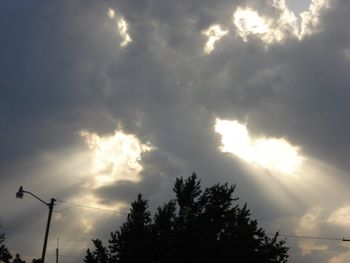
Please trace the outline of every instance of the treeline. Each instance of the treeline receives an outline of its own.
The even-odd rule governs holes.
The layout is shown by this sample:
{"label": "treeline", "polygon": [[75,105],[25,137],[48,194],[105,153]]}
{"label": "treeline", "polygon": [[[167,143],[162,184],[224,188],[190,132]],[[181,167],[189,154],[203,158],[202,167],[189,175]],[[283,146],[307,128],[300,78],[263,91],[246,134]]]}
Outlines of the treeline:
{"label": "treeline", "polygon": [[[112,232],[107,246],[99,239],[92,239],[93,249],[87,249],[83,262],[88,263],[182,263],[204,262],[271,263],[286,263],[288,259],[288,248],[285,244],[285,240],[280,240],[277,233],[273,236],[267,235],[263,229],[259,227],[257,221],[251,218],[251,214],[246,204],[240,206],[237,202],[238,198],[234,196],[236,186],[227,184],[218,184],[202,189],[201,184],[195,173],[189,177],[176,179],[174,186],[175,199],[168,201],[158,208],[152,217],[147,202],[140,193],[132,204],[126,220],[117,231]],[[9,263],[25,263],[17,253],[14,257],[4,244],[5,238],[0,226],[0,262]],[[42,259],[33,259],[32,263],[40,263]]]}
{"label": "treeline", "polygon": [[100,239],[92,239],[93,249],[88,249],[83,262],[88,263],[158,263],[219,262],[286,263],[288,258],[288,249],[285,245],[285,240],[278,240],[278,232],[272,237],[268,236],[262,228],[258,227],[257,221],[252,219],[250,212],[246,205],[240,206],[235,202],[239,199],[234,197],[235,186],[224,184],[217,184],[202,190],[200,182],[194,173],[188,179],[178,178],[173,186],[176,198],[159,207],[152,219],[147,202],[140,193],[132,204],[126,221],[117,231],[113,231],[106,247]]}
{"label": "treeline", "polygon": [[27,263],[23,260],[22,260],[19,254],[16,254],[14,258],[13,256],[5,245],[4,243],[5,239],[5,235],[1,230],[1,224],[0,227],[0,262],[9,263]]}

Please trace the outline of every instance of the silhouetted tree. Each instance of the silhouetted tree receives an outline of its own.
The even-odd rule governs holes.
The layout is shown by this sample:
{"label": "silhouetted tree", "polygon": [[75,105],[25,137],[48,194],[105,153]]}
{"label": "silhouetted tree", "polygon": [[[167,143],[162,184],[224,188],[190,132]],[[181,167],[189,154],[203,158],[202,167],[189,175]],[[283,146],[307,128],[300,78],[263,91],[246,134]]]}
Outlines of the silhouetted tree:
{"label": "silhouetted tree", "polygon": [[111,238],[109,241],[112,262],[131,262],[135,263],[140,262],[148,262],[150,256],[151,228],[151,222],[150,213],[148,210],[148,202],[142,198],[142,194],[139,194],[136,201],[131,204],[131,208],[126,221],[119,230],[111,234]]}
{"label": "silhouetted tree", "polygon": [[94,256],[94,254],[89,250],[91,249],[87,249],[86,254],[84,261],[86,263],[97,263],[97,261]]}
{"label": "silhouetted tree", "polygon": [[153,246],[150,251],[156,260],[153,262],[170,262],[170,258],[172,258],[175,252],[174,242],[175,238],[175,228],[176,224],[175,220],[176,210],[176,205],[175,201],[170,201],[157,209],[157,211],[154,216],[154,222],[151,229],[152,233],[152,241]]}
{"label": "silhouetted tree", "polygon": [[13,257],[9,251],[4,244],[5,239],[5,235],[2,231],[1,233],[1,228],[2,226],[0,224],[0,262],[7,263],[25,263],[25,261],[21,259],[20,255],[18,254],[17,253],[15,257],[12,262],[11,260]]}
{"label": "silhouetted tree", "polygon": [[[286,263],[288,258],[288,249],[285,245],[285,240],[278,240],[278,232],[272,238],[267,236],[262,228],[259,228],[256,220],[251,219],[251,214],[246,204],[241,207],[236,203],[238,199],[233,196],[235,187],[227,184],[217,184],[202,191],[200,182],[193,173],[188,179],[178,178],[174,186],[174,191],[176,195],[176,199],[169,202],[158,208],[152,221],[151,219],[147,201],[139,194],[137,200],[133,203],[125,223],[116,232],[112,233],[109,242],[109,263],[124,263],[133,262],[156,263],[165,262],[169,263],[206,262],[233,262]],[[88,249],[86,259],[94,255]],[[95,263],[96,261],[84,261]]]}
{"label": "silhouetted tree", "polygon": [[88,248],[87,253],[87,254],[84,260],[85,263],[109,263],[110,261],[109,256],[109,252],[107,248],[103,246],[102,241],[98,239],[92,239],[93,244],[94,244],[95,249],[92,253]]}
{"label": "silhouetted tree", "polygon": [[16,255],[13,261],[11,262],[14,263],[27,263],[25,261],[21,259],[19,254],[16,254]]}
{"label": "silhouetted tree", "polygon": [[1,230],[2,226],[0,224],[0,262],[9,263],[12,258],[12,256],[11,254],[4,244],[5,239],[5,235]]}

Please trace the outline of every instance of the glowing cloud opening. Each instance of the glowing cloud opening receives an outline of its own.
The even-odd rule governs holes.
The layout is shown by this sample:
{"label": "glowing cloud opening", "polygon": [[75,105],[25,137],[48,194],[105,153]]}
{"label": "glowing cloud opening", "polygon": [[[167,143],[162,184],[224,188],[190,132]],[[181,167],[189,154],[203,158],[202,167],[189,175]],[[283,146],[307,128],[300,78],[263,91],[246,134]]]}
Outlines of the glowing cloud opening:
{"label": "glowing cloud opening", "polygon": [[290,175],[296,172],[306,158],[299,155],[299,148],[294,146],[293,146],[284,139],[255,137],[250,134],[246,126],[236,121],[232,121],[217,119],[215,126],[215,131],[221,135],[221,151],[231,153],[243,160],[249,163],[257,165],[266,169]]}
{"label": "glowing cloud opening", "polygon": [[115,16],[115,11],[113,9],[109,8],[107,14],[109,17],[109,18],[113,19]]}
{"label": "glowing cloud opening", "polygon": [[142,167],[140,163],[142,153],[151,150],[150,146],[141,143],[134,135],[126,134],[120,131],[115,131],[114,135],[106,136],[101,136],[84,130],[80,132],[80,136],[85,139],[85,141],[92,153],[93,162],[91,172],[95,180],[94,187],[98,187],[110,184],[118,180],[123,180],[140,181],[139,174],[142,170]]}
{"label": "glowing cloud opening", "polygon": [[121,47],[126,47],[132,40],[128,32],[128,23],[122,17],[118,22],[118,30],[120,35],[123,40],[120,44]]}
{"label": "glowing cloud opening", "polygon": [[221,29],[221,26],[219,25],[212,25],[206,30],[202,32],[203,34],[204,35],[208,37],[208,39],[204,47],[204,52],[207,54],[209,54],[214,50],[215,44],[218,41],[228,33],[228,31],[226,30]]}
{"label": "glowing cloud opening", "polygon": [[252,35],[256,35],[264,42],[268,44],[272,43],[281,42],[289,35],[293,36],[297,35],[297,20],[293,13],[288,10],[284,4],[283,6],[280,2],[278,3],[273,2],[273,6],[280,11],[280,17],[274,20],[270,18],[259,15],[258,12],[250,8],[237,8],[233,16],[233,22],[237,30],[238,35],[245,41],[248,41],[248,37]]}
{"label": "glowing cloud opening", "polygon": [[327,8],[329,8],[329,0],[312,0],[308,10],[304,12],[301,13],[300,16],[302,20],[301,25],[301,29],[299,37],[301,39],[306,36],[309,35],[314,34],[312,33],[317,32],[321,29],[319,28],[320,22],[320,15],[323,10]]}
{"label": "glowing cloud opening", "polygon": [[107,14],[107,16],[111,19],[117,19],[117,30],[122,40],[120,44],[121,47],[125,47],[129,45],[132,41],[132,39],[129,34],[129,26],[126,20],[121,16],[117,16],[116,11],[111,8],[109,8]]}
{"label": "glowing cloud opening", "polygon": [[234,14],[233,21],[235,25],[238,30],[238,34],[246,41],[247,41],[247,36],[251,34],[266,34],[269,30],[267,21],[262,17],[255,11],[249,8],[245,9],[243,9],[239,7]]}
{"label": "glowing cloud opening", "polygon": [[298,20],[295,14],[287,7],[285,0],[272,0],[268,3],[276,10],[276,17],[263,16],[256,11],[249,7],[238,7],[233,14],[233,23],[236,28],[238,34],[246,43],[250,36],[255,36],[261,39],[266,44],[283,42],[286,38],[295,38],[301,41],[305,36],[310,35],[320,30],[320,15],[323,9],[330,7],[328,0],[312,0],[308,10],[299,14],[301,19],[300,28],[299,27]]}

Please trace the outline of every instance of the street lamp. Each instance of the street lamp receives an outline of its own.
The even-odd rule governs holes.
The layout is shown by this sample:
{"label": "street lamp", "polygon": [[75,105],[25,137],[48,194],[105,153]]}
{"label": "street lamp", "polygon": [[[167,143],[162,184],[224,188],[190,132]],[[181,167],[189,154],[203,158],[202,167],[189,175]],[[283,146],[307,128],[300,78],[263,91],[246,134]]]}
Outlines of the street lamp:
{"label": "street lamp", "polygon": [[23,190],[23,187],[21,186],[16,194],[16,198],[22,199],[25,192],[31,195],[43,203],[48,206],[49,210],[48,218],[47,223],[45,234],[45,236],[42,253],[42,259],[41,257],[42,263],[44,263],[45,259],[46,250],[49,231],[53,207],[55,204],[56,199],[52,198],[51,199],[50,203],[48,203],[44,201],[40,198],[34,194],[28,191]]}

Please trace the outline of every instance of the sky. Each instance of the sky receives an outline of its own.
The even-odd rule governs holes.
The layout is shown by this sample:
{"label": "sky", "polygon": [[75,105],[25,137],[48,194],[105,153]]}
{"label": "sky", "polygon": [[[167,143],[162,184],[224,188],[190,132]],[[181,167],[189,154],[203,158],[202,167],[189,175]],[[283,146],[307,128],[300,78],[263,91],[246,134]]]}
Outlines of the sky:
{"label": "sky", "polygon": [[7,238],[6,246],[27,259],[40,258],[48,207],[26,193],[23,199],[16,199],[15,194],[20,186],[45,200],[56,199],[50,232],[47,254],[48,262],[54,262],[55,249],[59,240],[60,257],[65,263],[81,262],[86,249],[91,246],[91,237],[108,241],[110,232],[117,230],[126,217],[130,204],[140,192],[149,200],[151,212],[174,196],[172,188],[176,178],[196,173],[205,187],[217,183],[236,184],[240,204],[247,203],[253,216],[268,233],[280,232],[290,248],[290,262],[341,263],[350,261],[350,243],[338,240],[350,236],[349,158],[350,154],[350,103],[350,37],[349,24],[350,2],[345,0],[219,0],[215,1],[169,0],[132,1],[128,0],[68,1],[11,0],[0,2],[0,92],[0,220]]}

